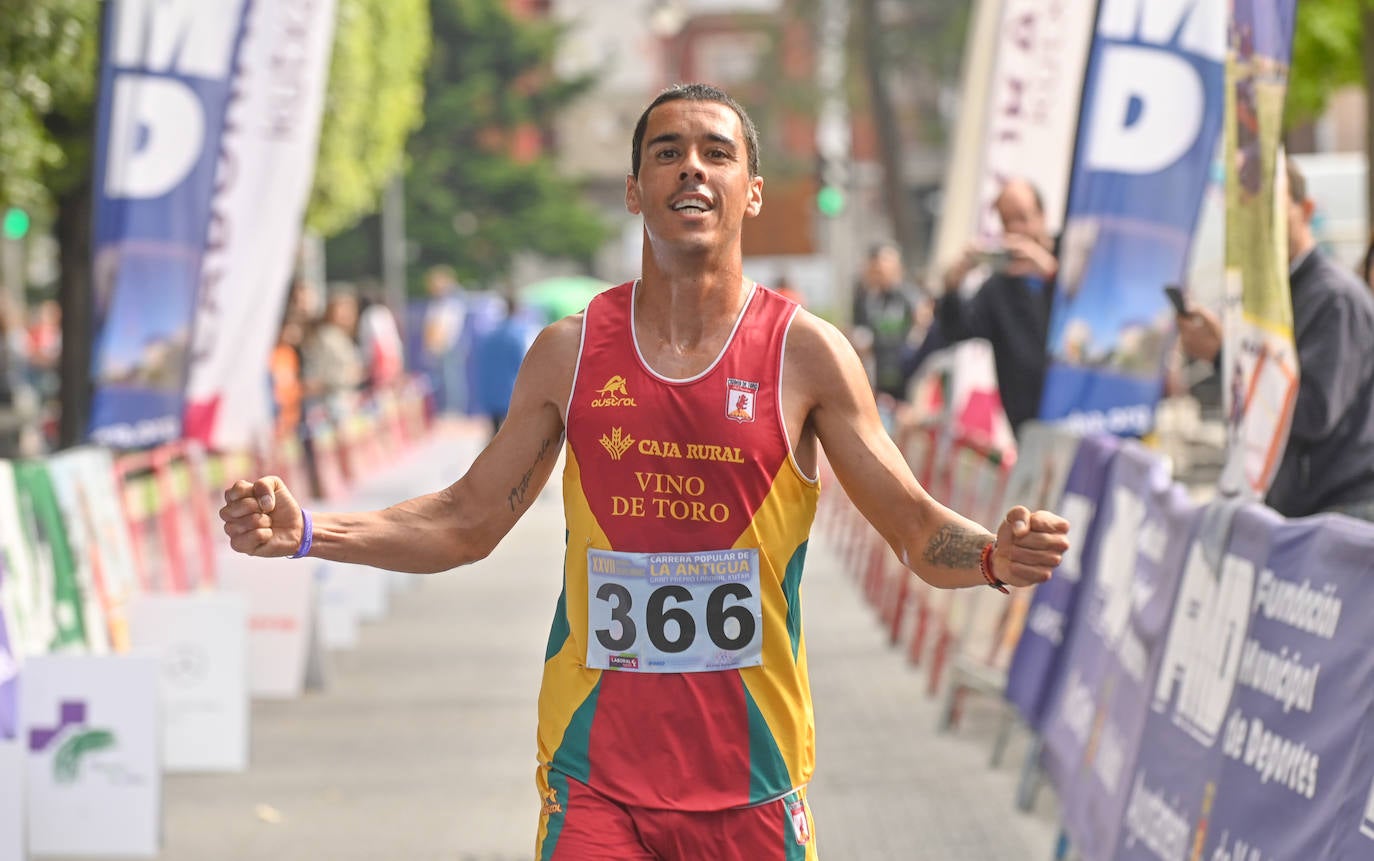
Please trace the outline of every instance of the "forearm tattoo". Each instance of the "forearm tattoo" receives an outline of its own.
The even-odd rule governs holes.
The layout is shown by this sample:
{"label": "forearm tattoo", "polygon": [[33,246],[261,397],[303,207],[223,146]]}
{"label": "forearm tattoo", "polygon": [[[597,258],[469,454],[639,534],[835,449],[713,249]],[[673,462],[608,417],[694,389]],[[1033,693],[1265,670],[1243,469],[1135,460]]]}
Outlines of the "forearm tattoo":
{"label": "forearm tattoo", "polygon": [[524,504],[534,474],[538,466],[554,447],[555,439],[544,439],[541,444],[532,464],[522,477],[519,483],[512,488],[508,495],[508,503],[512,512],[516,511],[518,507]]}
{"label": "forearm tattoo", "polygon": [[934,565],[950,568],[978,568],[980,561],[980,554],[989,541],[990,536],[985,533],[971,530],[952,524],[947,524],[940,527],[925,549],[923,556],[924,561]]}

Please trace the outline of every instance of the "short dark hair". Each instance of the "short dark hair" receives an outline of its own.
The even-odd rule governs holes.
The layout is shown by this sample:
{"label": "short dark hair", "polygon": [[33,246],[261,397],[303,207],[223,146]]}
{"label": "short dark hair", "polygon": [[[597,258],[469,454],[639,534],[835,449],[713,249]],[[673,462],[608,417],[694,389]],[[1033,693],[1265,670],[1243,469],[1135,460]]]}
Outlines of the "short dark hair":
{"label": "short dark hair", "polygon": [[892,240],[880,240],[870,244],[867,255],[868,262],[876,261],[885,251],[891,251],[900,255],[901,251],[900,247]]}
{"label": "short dark hair", "polygon": [[1289,155],[1286,159],[1286,168],[1288,183],[1288,190],[1291,203],[1302,204],[1308,200],[1306,180],[1296,161]]}
{"label": "short dark hair", "polygon": [[675,84],[662,91],[645,109],[638,120],[633,133],[631,159],[633,176],[637,178],[641,167],[642,146],[649,116],[653,109],[667,102],[679,100],[719,103],[733,110],[740,120],[746,147],[749,173],[751,178],[759,175],[758,133],[756,127],[743,107],[724,91],[707,84],[697,83]]}

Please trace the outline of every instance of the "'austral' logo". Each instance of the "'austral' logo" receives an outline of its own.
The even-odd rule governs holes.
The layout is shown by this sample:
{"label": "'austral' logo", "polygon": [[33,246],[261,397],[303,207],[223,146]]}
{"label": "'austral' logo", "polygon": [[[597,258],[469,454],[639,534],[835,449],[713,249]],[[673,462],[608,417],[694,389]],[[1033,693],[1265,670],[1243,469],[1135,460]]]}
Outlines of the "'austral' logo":
{"label": "'austral' logo", "polygon": [[635,440],[628,434],[623,434],[622,428],[616,427],[611,430],[610,435],[603,434],[599,441],[611,456],[612,460],[619,461],[625,452],[634,444]]}
{"label": "'austral' logo", "polygon": [[624,406],[632,407],[637,406],[634,398],[629,395],[626,378],[618,374],[611,377],[597,392],[598,397],[592,400],[590,406],[594,408]]}
{"label": "'austral' logo", "polygon": [[[106,730],[88,728],[84,726],[86,718],[86,704],[78,701],[63,701],[60,706],[58,725],[50,729],[34,728],[29,731],[29,751],[36,753],[44,751],[60,736],[67,735],[54,755],[54,779],[59,783],[70,783],[75,781],[79,775],[81,761],[86,755],[112,747],[115,741],[113,734]],[[64,732],[71,726],[72,732]]]}

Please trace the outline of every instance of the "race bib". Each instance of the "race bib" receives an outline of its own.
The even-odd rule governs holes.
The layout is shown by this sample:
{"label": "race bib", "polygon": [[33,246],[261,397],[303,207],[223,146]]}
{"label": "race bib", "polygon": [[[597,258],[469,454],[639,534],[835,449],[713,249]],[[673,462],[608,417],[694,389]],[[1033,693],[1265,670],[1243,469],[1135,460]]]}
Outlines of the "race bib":
{"label": "race bib", "polygon": [[588,549],[588,667],[635,672],[704,672],[762,665],[762,625],[758,549],[705,551],[688,553],[631,553]]}

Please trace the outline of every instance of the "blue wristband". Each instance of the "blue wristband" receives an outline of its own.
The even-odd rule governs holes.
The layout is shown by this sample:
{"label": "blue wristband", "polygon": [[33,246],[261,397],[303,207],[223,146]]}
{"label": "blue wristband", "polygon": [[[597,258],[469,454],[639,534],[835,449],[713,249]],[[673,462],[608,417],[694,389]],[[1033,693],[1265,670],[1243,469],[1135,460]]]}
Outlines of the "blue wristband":
{"label": "blue wristband", "polygon": [[295,553],[289,558],[295,559],[304,557],[308,555],[311,549],[313,541],[313,521],[309,510],[303,509],[301,511],[303,519],[303,535],[299,546]]}

